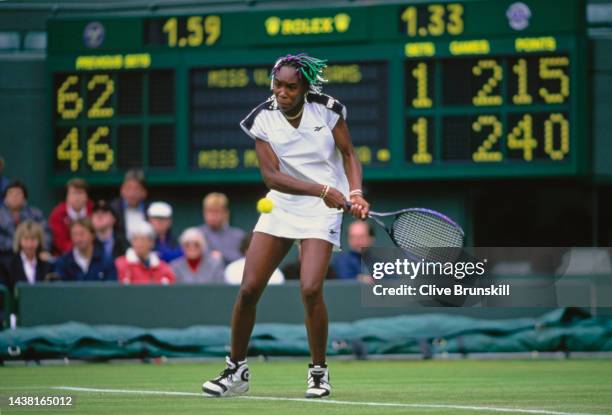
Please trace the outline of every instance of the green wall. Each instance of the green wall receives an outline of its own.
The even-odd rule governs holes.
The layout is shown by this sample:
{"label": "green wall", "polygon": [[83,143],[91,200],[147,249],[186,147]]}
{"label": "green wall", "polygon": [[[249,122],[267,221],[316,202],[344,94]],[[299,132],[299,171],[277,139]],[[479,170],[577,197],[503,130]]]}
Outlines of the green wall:
{"label": "green wall", "polygon": [[591,72],[592,77],[593,105],[592,103],[593,112],[592,116],[593,122],[592,130],[594,141],[593,164],[593,169],[595,174],[598,179],[602,179],[609,182],[612,181],[612,117],[610,116],[612,113],[612,38],[599,38],[592,41],[593,68]]}
{"label": "green wall", "polygon": [[[19,285],[18,325],[23,326],[57,324],[69,321],[78,321],[87,324],[115,324],[149,328],[158,327],[181,328],[197,325],[229,325],[231,313],[238,287],[217,285],[125,286],[109,283],[53,283],[30,286]],[[443,313],[491,319],[542,315],[550,308],[491,308],[467,307],[445,308],[414,306],[409,308],[393,307],[369,307],[362,304],[363,290],[370,290],[369,286],[347,282],[330,281],[326,283],[325,295],[330,321],[353,321],[365,318],[383,317],[407,314]],[[301,324],[305,318],[298,283],[293,282],[280,286],[268,286],[258,305],[257,323],[284,323]]]}
{"label": "green wall", "polygon": [[48,106],[46,96],[45,60],[43,55],[22,53],[0,55],[0,126],[0,154],[4,157],[6,164],[4,174],[10,178],[18,178],[27,184],[30,195],[30,203],[40,207],[47,213],[52,205],[57,193],[49,187],[47,174],[50,161],[44,144],[48,141],[48,127],[47,118]]}

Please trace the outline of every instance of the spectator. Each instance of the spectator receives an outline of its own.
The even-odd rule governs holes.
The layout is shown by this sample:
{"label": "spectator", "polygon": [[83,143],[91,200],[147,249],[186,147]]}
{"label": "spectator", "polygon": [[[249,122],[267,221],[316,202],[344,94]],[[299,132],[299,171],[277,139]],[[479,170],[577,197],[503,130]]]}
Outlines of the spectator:
{"label": "spectator", "polygon": [[348,232],[348,240],[349,250],[339,253],[332,262],[332,266],[338,279],[357,279],[365,281],[370,278],[362,273],[361,250],[372,246],[375,239],[374,229],[365,221],[354,221],[349,225]]}
{"label": "spectator", "polygon": [[15,285],[19,282],[26,282],[31,285],[37,282],[44,281],[47,275],[51,270],[51,265],[40,257],[42,250],[44,238],[44,232],[41,225],[31,220],[27,220],[19,224],[15,232],[13,244],[13,249],[14,253],[0,268],[0,283],[5,285],[13,293]]}
{"label": "spectator", "polygon": [[1,155],[0,158],[0,194],[4,194],[5,191],[8,186],[9,182],[9,178],[4,175],[5,164],[5,160]]}
{"label": "spectator", "polygon": [[[247,233],[243,238],[241,242],[240,249],[242,256],[243,257],[232,262],[225,268],[224,277],[226,283],[233,285],[240,285],[242,281],[245,262],[245,257],[252,237],[252,233]],[[277,268],[272,274],[269,283],[274,285],[283,284],[285,280],[283,272]]]}
{"label": "spectator", "polygon": [[114,260],[120,256],[124,255],[129,246],[129,244],[123,235],[115,232],[114,228],[116,221],[114,213],[106,201],[100,200],[94,205],[91,219],[96,235],[96,243],[100,245],[106,255]]}
{"label": "spectator", "polygon": [[127,241],[131,238],[130,233],[133,227],[137,226],[141,222],[146,222],[146,202],[147,192],[144,173],[141,170],[133,169],[126,172],[123,182],[120,189],[120,197],[111,202],[111,208],[115,214],[116,222],[115,231],[123,236]]}
{"label": "spectator", "polygon": [[203,199],[203,208],[204,224],[200,228],[206,240],[208,247],[211,251],[212,255],[221,255],[225,263],[229,263],[238,259],[242,256],[240,252],[240,243],[245,234],[243,230],[229,226],[229,216],[228,199],[223,193],[210,193]]}
{"label": "spectator", "polygon": [[146,222],[141,222],[132,228],[130,240],[132,247],[127,250],[125,256],[117,258],[116,265],[118,270],[120,282],[124,284],[171,284],[176,281],[176,277],[170,266],[165,262],[159,259],[156,253],[152,251],[154,244],[155,235],[152,226]]}
{"label": "spectator", "polygon": [[66,185],[66,200],[60,203],[53,209],[49,218],[49,226],[53,234],[52,254],[57,255],[62,255],[70,251],[72,247],[70,232],[70,225],[73,220],[82,219],[91,216],[93,204],[88,198],[87,187],[85,180],[79,178],[75,178],[68,181]]}
{"label": "spectator", "polygon": [[180,242],[184,252],[184,257],[174,260],[171,265],[176,275],[178,282],[185,283],[223,283],[223,263],[221,258],[210,255],[207,251],[207,245],[201,232],[196,228],[192,227],[185,230],[180,237]]}
{"label": "spectator", "polygon": [[[298,250],[298,260],[290,263],[286,265],[281,269],[284,275],[286,280],[300,279],[301,259],[301,244],[299,243],[297,244]],[[326,276],[324,277],[327,279],[335,279],[335,272],[332,267],[328,267]]]}
{"label": "spectator", "polygon": [[40,210],[27,204],[27,199],[28,195],[26,186],[22,183],[18,181],[12,181],[7,187],[4,194],[4,202],[0,207],[0,255],[12,255],[13,241],[13,237],[17,226],[22,222],[28,220],[32,220],[43,227],[45,234],[43,250],[44,252],[50,244],[50,236],[46,222]]}
{"label": "spectator", "polygon": [[162,202],[153,202],[147,210],[147,215],[156,235],[155,245],[154,249],[162,260],[169,263],[173,260],[182,256],[183,254],[181,247],[172,233],[172,208],[168,203]]}
{"label": "spectator", "polygon": [[55,270],[64,281],[112,281],[117,279],[117,272],[111,257],[106,256],[102,247],[95,243],[95,231],[90,219],[86,218],[73,221],[70,226],[70,234],[73,247],[71,251],[65,254],[56,261],[55,266]]}

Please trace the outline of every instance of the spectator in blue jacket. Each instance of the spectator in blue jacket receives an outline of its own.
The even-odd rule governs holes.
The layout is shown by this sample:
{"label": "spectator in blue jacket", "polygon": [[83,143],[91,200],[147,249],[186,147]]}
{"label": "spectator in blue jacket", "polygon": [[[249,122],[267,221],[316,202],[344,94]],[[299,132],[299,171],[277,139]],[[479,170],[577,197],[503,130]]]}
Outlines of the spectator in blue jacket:
{"label": "spectator in blue jacket", "polygon": [[103,249],[99,244],[95,244],[95,231],[90,219],[77,219],[71,223],[70,232],[73,248],[72,250],[58,259],[55,264],[55,272],[60,275],[62,281],[117,281],[117,273],[113,259],[106,255]]}
{"label": "spectator in blue jacket", "polygon": [[168,263],[184,255],[181,247],[172,232],[172,217],[173,213],[172,208],[167,202],[153,202],[147,210],[147,215],[149,222],[153,228],[156,236],[154,250],[162,260]]}
{"label": "spectator in blue jacket", "polygon": [[12,255],[13,245],[13,237],[16,229],[19,224],[27,220],[31,220],[41,225],[45,231],[45,242],[43,247],[43,251],[47,250],[50,246],[51,236],[42,212],[38,209],[27,204],[28,193],[25,185],[22,182],[16,181],[9,183],[3,195],[3,202],[0,206],[0,256],[8,256]]}
{"label": "spectator in blue jacket", "polygon": [[337,254],[332,262],[332,265],[335,271],[337,279],[355,279],[366,282],[370,279],[368,275],[362,274],[361,251],[372,246],[374,242],[375,238],[374,230],[367,222],[358,220],[350,224],[348,230],[348,241],[349,249]]}

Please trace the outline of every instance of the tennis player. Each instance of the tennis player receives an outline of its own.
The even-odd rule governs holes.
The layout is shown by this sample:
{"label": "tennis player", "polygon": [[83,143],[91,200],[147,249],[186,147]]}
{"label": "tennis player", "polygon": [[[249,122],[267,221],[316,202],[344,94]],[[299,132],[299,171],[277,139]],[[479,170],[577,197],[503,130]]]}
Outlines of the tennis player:
{"label": "tennis player", "polygon": [[350,212],[354,217],[365,219],[369,211],[369,206],[362,193],[362,169],[354,150],[346,122],[346,108],[334,98],[321,93],[325,61],[302,54],[284,56],[277,60],[271,72],[271,88],[273,95],[266,101],[255,108],[240,124],[245,133],[254,139],[262,177],[270,190],[267,196],[275,203],[271,213],[261,215],[254,229],[253,239],[247,252],[242,284],[233,310],[232,325],[231,355],[226,357],[227,366],[219,376],[203,384],[204,395],[218,397],[246,393],[249,388],[249,371],[246,358],[248,345],[255,320],[257,303],[271,275],[297,239],[301,245],[301,293],[306,315],[305,321],[312,360],[308,370],[306,398],[319,398],[330,395],[331,388],[326,360],[328,329],[328,318],[323,296],[323,285],[333,247],[340,247],[341,223],[346,200],[352,201]]}

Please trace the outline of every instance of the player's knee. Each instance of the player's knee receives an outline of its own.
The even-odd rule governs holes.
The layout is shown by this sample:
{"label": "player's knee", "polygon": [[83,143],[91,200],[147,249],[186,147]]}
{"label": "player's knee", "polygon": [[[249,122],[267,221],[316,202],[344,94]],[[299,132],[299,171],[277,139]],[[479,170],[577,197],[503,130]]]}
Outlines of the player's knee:
{"label": "player's knee", "polygon": [[323,294],[322,285],[317,283],[318,284],[308,283],[304,283],[301,287],[301,292],[303,300],[307,304],[313,304],[323,300]]}
{"label": "player's knee", "polygon": [[256,286],[255,284],[243,283],[240,288],[238,299],[240,306],[252,306],[256,305],[261,293],[261,288]]}

